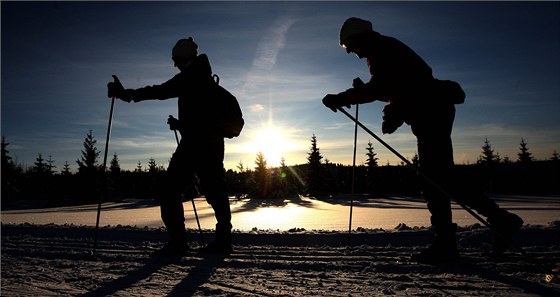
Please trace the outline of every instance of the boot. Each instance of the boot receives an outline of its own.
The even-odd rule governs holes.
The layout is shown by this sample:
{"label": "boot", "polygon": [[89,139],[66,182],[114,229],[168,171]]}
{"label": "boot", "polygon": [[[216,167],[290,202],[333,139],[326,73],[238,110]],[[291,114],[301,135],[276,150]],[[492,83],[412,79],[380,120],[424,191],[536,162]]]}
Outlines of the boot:
{"label": "boot", "polygon": [[410,260],[413,262],[417,262],[427,264],[439,264],[459,261],[460,257],[458,252],[456,240],[456,235],[455,235],[457,226],[456,223],[444,226],[434,226],[436,236],[431,246],[417,254],[413,255]]}
{"label": "boot", "polygon": [[231,224],[222,227],[219,223],[216,226],[216,239],[209,244],[205,247],[200,249],[199,252],[203,254],[230,255],[233,251],[232,245]]}
{"label": "boot", "polygon": [[493,245],[490,252],[491,255],[500,255],[504,253],[509,246],[513,236],[515,234],[519,231],[522,226],[524,222],[520,217],[503,209],[500,209],[488,217],[488,221],[492,228],[495,233]]}
{"label": "boot", "polygon": [[187,239],[186,235],[181,235],[183,236],[174,237],[160,249],[154,252],[152,256],[161,257],[181,257],[189,255],[189,248]]}

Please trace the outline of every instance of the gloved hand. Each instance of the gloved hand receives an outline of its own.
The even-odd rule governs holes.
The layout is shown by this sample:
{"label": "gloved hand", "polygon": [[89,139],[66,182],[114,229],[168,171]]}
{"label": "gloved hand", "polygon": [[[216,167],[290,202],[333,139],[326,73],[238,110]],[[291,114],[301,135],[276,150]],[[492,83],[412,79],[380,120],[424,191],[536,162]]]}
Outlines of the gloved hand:
{"label": "gloved hand", "polygon": [[120,99],[126,102],[130,102],[132,100],[131,91],[133,90],[125,90],[120,81],[115,74],[114,76],[113,74],[114,81],[107,84],[108,92],[108,97],[111,98],[115,97]]}
{"label": "gloved hand", "polygon": [[180,125],[180,124],[179,120],[175,118],[171,115],[170,114],[167,123],[169,126],[170,130],[178,130]]}
{"label": "gloved hand", "polygon": [[350,107],[350,105],[347,101],[347,97],[340,94],[327,94],[322,100],[323,104],[327,107],[331,109],[332,111],[336,112],[339,107],[345,106]]}
{"label": "gloved hand", "polygon": [[399,107],[395,104],[387,104],[383,110],[384,116],[383,114],[382,133],[385,134],[390,134],[396,131],[404,122],[403,115],[402,117],[402,112]]}
{"label": "gloved hand", "polygon": [[362,81],[360,77],[358,77],[353,80],[353,85],[352,83],[353,88],[357,88],[363,86],[365,83]]}

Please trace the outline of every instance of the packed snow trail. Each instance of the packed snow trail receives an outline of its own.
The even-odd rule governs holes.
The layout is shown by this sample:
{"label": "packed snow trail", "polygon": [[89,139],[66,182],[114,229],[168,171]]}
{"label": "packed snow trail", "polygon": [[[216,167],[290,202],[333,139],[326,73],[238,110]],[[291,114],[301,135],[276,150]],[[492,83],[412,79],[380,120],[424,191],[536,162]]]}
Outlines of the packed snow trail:
{"label": "packed snow trail", "polygon": [[[235,252],[229,257],[202,257],[196,254],[182,258],[150,258],[150,252],[164,244],[167,235],[160,229],[121,227],[105,227],[100,230],[99,249],[95,259],[91,255],[93,228],[84,226],[38,225],[2,225],[2,296],[258,296],[374,296],[378,295],[435,296],[560,296],[560,284],[546,284],[538,266],[511,252],[504,259],[492,260],[480,255],[490,236],[488,230],[475,226],[461,229],[458,235],[463,260],[459,263],[439,266],[420,265],[407,262],[409,255],[430,242],[431,234],[427,229],[409,229],[402,226],[401,231],[373,230],[355,233],[352,241],[355,245],[349,248],[344,246],[348,235],[342,232],[292,230],[288,232],[255,231],[234,233]],[[560,228],[556,224],[548,227],[525,226],[517,240],[523,249],[545,265],[560,262]],[[194,248],[198,230],[190,230]],[[210,240],[212,233],[208,230],[205,236]]]}

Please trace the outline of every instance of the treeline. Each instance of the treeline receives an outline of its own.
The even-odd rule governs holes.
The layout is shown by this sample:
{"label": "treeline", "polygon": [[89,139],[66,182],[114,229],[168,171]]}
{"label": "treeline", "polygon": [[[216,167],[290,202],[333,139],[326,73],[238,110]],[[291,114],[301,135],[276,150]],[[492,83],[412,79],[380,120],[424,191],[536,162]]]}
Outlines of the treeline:
{"label": "treeline", "polygon": [[[403,164],[397,166],[379,165],[372,142],[365,148],[366,162],[355,167],[333,163],[323,158],[315,135],[312,135],[306,164],[288,166],[283,159],[279,167],[272,168],[267,165],[266,157],[261,152],[256,155],[254,167],[247,166],[240,162],[235,170],[227,170],[225,174],[230,196],[266,199],[283,198],[298,195],[307,195],[324,199],[342,193],[353,193],[368,194],[372,197],[399,195],[420,195],[419,178],[413,170]],[[76,160],[78,171],[73,174],[67,161],[58,173],[51,157],[46,158],[40,153],[32,167],[26,169],[20,164],[16,164],[9,155],[8,144],[2,136],[2,204],[21,199],[32,199],[43,200],[50,206],[73,204],[94,203],[103,195],[109,199],[137,198],[144,199],[156,199],[158,194],[155,186],[159,180],[165,178],[165,168],[157,164],[152,157],[148,162],[148,168],[143,168],[139,160],[136,170],[121,170],[117,154],[113,155],[106,170],[99,164],[100,152],[97,148],[93,134],[90,130],[84,141],[84,146],[80,159]],[[485,192],[509,194],[533,194],[537,195],[560,194],[560,165],[558,153],[554,151],[550,160],[535,160],[529,150],[527,143],[522,138],[517,160],[502,158],[492,148],[487,138],[482,147],[482,152],[476,164],[456,166],[456,178],[468,188],[478,187]],[[419,162],[416,154],[411,161],[415,165]]]}

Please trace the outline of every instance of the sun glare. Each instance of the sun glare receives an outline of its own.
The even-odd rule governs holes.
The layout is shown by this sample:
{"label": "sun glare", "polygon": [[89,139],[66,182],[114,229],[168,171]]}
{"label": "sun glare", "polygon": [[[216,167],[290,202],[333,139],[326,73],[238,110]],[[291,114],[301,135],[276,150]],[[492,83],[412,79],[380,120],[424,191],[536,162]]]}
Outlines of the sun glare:
{"label": "sun glare", "polygon": [[281,130],[273,127],[264,127],[256,132],[255,135],[254,142],[250,145],[248,150],[255,155],[259,152],[263,153],[267,162],[267,165],[271,167],[276,167],[280,165],[282,157],[289,151],[294,149],[296,145],[287,140],[284,134]]}

